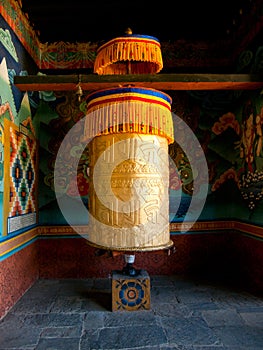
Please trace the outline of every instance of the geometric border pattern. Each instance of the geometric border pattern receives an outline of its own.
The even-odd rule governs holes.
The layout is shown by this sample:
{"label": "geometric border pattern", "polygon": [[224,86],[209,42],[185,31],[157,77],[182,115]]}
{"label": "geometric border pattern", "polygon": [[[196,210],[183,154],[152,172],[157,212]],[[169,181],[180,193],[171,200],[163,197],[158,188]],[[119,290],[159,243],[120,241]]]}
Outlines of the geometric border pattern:
{"label": "geometric border pattern", "polygon": [[37,143],[34,137],[25,128],[25,132],[20,132],[19,127],[9,120],[4,119],[5,144],[4,153],[4,215],[3,236],[13,233],[19,230],[28,228],[37,223],[37,198],[36,194],[37,188],[37,175],[36,171],[37,163]]}
{"label": "geometric border pattern", "polygon": [[[42,226],[36,227],[12,238],[8,238],[8,236],[3,236],[0,242],[0,262],[6,258],[14,253],[18,250],[22,249],[25,243],[26,244],[33,240],[31,239],[44,238],[64,238],[74,238],[72,237],[80,238],[81,236],[75,232],[71,226],[66,225],[64,226]],[[242,222],[234,221],[231,220],[222,222],[218,221],[212,222],[202,222],[198,223],[203,227],[198,233],[208,234],[212,232],[220,234],[226,230],[234,230],[249,237],[263,241],[263,227],[257,226]],[[170,225],[171,235],[181,234],[182,233],[177,231],[175,226],[172,222]],[[197,227],[194,225],[187,234],[189,235],[194,234],[198,232]],[[78,226],[78,232],[82,231],[81,230],[81,226]],[[83,233],[86,233],[85,226],[83,226]]]}
{"label": "geometric border pattern", "polygon": [[[218,234],[226,230],[235,230],[241,233],[247,234],[253,238],[258,238],[263,240],[263,227],[235,220],[227,220],[225,221],[208,221],[196,222],[193,224],[189,222],[183,223],[170,223],[170,231],[171,235],[176,234],[189,234],[202,233],[218,232]],[[53,236],[56,237],[62,236],[65,237],[74,235],[78,236],[75,230],[69,225],[59,226],[53,225],[55,226],[39,226],[39,235],[45,237]],[[87,228],[84,226],[77,226],[77,232],[81,234],[86,232]]]}
{"label": "geometric border pattern", "polygon": [[10,165],[9,163],[10,171],[10,195],[9,212],[8,217],[12,217],[25,214],[36,212],[36,208],[35,204],[36,200],[36,192],[35,194],[36,187],[35,183],[36,173],[36,142],[31,138],[19,132],[15,128],[10,125]]}

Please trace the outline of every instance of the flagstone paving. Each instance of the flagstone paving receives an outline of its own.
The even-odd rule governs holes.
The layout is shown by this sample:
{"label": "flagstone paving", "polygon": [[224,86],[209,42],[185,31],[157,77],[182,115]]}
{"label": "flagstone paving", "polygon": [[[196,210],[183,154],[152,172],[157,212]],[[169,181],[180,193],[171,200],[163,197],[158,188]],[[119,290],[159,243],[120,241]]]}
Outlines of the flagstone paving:
{"label": "flagstone paving", "polygon": [[0,349],[27,350],[114,350],[121,349],[130,350],[134,349],[163,350],[179,349],[184,350],[263,350],[263,298],[238,288],[201,281],[179,276],[151,276],[151,295],[150,310],[134,311],[111,311],[111,278],[94,279],[38,280],[23,296],[0,322]]}

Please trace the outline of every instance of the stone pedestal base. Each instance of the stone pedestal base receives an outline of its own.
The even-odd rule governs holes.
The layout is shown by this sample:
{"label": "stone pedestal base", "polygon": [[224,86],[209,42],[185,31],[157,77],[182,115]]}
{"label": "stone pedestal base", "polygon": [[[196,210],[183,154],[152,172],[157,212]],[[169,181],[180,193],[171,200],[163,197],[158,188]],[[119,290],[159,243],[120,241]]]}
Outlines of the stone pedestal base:
{"label": "stone pedestal base", "polygon": [[112,272],[112,311],[125,311],[150,310],[150,278],[148,274],[145,270],[140,270],[139,274],[135,276],[129,276],[122,273],[122,271],[116,271],[118,270]]}

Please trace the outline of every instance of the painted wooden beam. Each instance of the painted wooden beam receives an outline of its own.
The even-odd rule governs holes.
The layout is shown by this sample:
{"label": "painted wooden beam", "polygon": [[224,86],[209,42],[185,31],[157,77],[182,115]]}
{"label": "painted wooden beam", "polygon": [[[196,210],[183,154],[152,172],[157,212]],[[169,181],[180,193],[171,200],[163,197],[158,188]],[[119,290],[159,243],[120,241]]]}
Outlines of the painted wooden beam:
{"label": "painted wooden beam", "polygon": [[77,89],[77,83],[81,83],[82,90],[91,91],[130,85],[138,86],[168,91],[171,90],[250,90],[263,88],[263,75],[239,74],[162,74],[122,75],[98,75],[94,74],[80,75],[40,75],[14,76],[14,85],[22,91],[73,91]]}

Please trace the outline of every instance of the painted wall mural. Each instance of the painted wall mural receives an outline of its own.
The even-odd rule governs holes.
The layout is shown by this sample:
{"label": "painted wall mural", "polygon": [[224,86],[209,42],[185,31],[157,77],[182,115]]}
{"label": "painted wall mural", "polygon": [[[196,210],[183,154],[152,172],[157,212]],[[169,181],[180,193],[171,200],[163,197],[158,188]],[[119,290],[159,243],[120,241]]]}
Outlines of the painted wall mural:
{"label": "painted wall mural", "polygon": [[37,144],[35,131],[31,119],[31,114],[29,101],[27,93],[23,97],[20,108],[17,113],[5,59],[3,59],[0,66],[0,78],[2,82],[0,94],[0,109],[1,151],[0,162],[1,172],[0,176],[1,180],[0,196],[1,218],[1,235],[4,236],[18,232],[24,229],[28,228],[37,223],[36,175],[37,159]]}
{"label": "painted wall mural", "polygon": [[[174,113],[178,114],[188,124],[198,137],[207,158],[209,173],[210,190],[203,214],[204,219],[234,218],[244,220],[255,220],[259,224],[263,223],[259,213],[262,208],[263,188],[263,144],[262,140],[263,120],[263,96],[261,91],[252,92],[242,91],[207,92],[192,91],[187,94],[181,94],[177,92],[172,95],[174,103]],[[184,194],[182,198],[187,204],[186,195],[192,195],[190,190],[194,184],[190,166],[182,151],[175,142],[171,147],[171,155],[182,168],[181,177],[182,188]],[[177,216],[181,215],[188,208],[185,204],[185,210],[178,211]],[[194,176],[201,177],[202,171]],[[184,209],[181,205],[178,209]],[[195,156],[198,158],[198,151]],[[225,208],[222,214],[223,205]]]}
{"label": "painted wall mural", "polygon": [[[231,218],[262,224],[261,214],[263,205],[262,198],[262,191],[263,187],[262,178],[262,116],[263,96],[261,91],[247,91],[197,92],[193,91],[189,93],[193,99],[187,101],[188,107],[191,101],[195,101],[199,107],[199,112],[195,109],[194,115],[186,107],[179,111],[185,120],[190,120],[189,123],[198,136],[206,155],[209,169],[210,191],[207,201],[206,209],[211,208],[218,201],[226,206],[225,210]],[[216,214],[218,215],[220,210],[220,206],[216,206]],[[208,209],[207,213],[212,212]]]}
{"label": "painted wall mural", "polygon": [[[39,171],[40,177],[39,206],[40,214],[39,218],[41,224],[67,224],[62,216],[57,206],[56,197],[54,191],[54,169],[57,153],[61,143],[68,132],[77,121],[84,117],[86,104],[84,99],[80,104],[76,95],[70,92],[68,93],[57,92],[50,95],[43,93],[42,99],[36,114],[36,118],[40,119],[40,124],[41,132],[39,142],[40,142]],[[80,195],[85,205],[87,205],[89,184],[88,177],[88,153],[84,152],[80,157],[79,153],[81,148],[75,145],[80,143],[78,129],[65,146],[68,150],[65,164],[72,164],[72,170],[69,165],[66,167],[62,165],[58,170],[61,175],[61,183],[57,185],[60,190],[57,195],[62,196],[66,199],[76,197]],[[75,188],[73,178],[73,168],[76,163],[78,161],[78,176],[77,181],[78,185],[78,189]],[[82,218],[79,218],[81,225]],[[54,214],[50,215],[51,211]]]}
{"label": "painted wall mural", "polygon": [[[13,79],[15,75],[28,74],[24,67],[27,64],[21,64],[20,57],[25,58],[25,53],[19,41],[14,36],[8,25],[0,21],[0,132],[1,136],[0,145],[0,206],[1,210],[0,221],[0,239],[1,241],[25,231],[32,227],[37,225],[37,156],[38,152],[37,145],[37,122],[33,121],[32,112],[35,106],[31,102],[31,95],[27,93],[21,93],[13,84]],[[28,55],[29,63],[30,59]]]}
{"label": "painted wall mural", "polygon": [[[32,124],[30,123],[30,119],[26,121],[18,126],[6,119],[4,121],[4,128],[6,140],[5,155],[5,169],[6,175],[4,179],[6,189],[9,188],[9,201],[7,209],[6,207],[7,203],[4,202],[4,214],[8,209],[7,216],[7,233],[5,225],[3,234],[10,234],[35,225],[37,222],[37,208],[36,187],[37,175],[36,171],[37,163],[37,146],[36,141],[32,134],[33,134]],[[9,148],[7,146],[9,142]]]}
{"label": "painted wall mural", "polygon": [[212,126],[213,139],[210,146],[221,157],[230,163],[228,168],[221,174],[219,178],[215,180],[212,187],[212,191],[218,190],[223,183],[229,179],[233,179],[237,186],[246,204],[250,211],[250,217],[263,198],[263,144],[262,140],[263,134],[263,96],[259,91],[257,96],[251,94],[247,94],[246,98],[242,101],[242,105],[237,110],[223,114]]}
{"label": "painted wall mural", "polygon": [[33,29],[27,17],[23,14],[22,10],[22,6],[20,1],[10,0],[2,0],[0,6],[0,13],[8,24],[12,30],[12,32],[16,34],[19,39],[24,47],[30,54],[37,63],[40,59],[40,51],[39,47],[40,47],[39,41],[37,37],[37,33]]}

